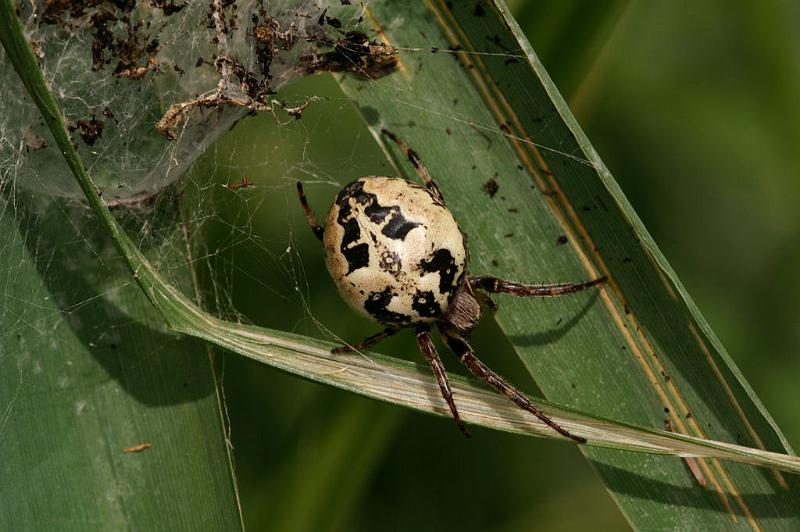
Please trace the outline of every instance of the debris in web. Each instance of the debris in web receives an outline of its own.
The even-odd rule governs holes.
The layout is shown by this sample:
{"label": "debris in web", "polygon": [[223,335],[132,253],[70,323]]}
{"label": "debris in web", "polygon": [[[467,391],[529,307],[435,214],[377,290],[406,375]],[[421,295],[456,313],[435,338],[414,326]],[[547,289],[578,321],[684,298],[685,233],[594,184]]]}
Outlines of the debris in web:
{"label": "debris in web", "polygon": [[[220,135],[243,117],[256,112],[280,110],[297,119],[317,98],[287,103],[276,94],[290,80],[318,72],[347,72],[363,78],[378,78],[394,70],[398,51],[371,38],[360,29],[364,6],[350,6],[337,0],[319,2],[299,0],[213,0],[206,2],[151,0],[146,2],[93,0],[20,0],[17,9],[46,78],[63,111],[75,144],[107,201],[123,206],[175,182]],[[4,116],[0,117],[0,161],[4,161],[0,180],[13,176],[14,185],[48,195],[82,198],[36,108],[23,91],[11,90],[19,81],[7,59],[0,55],[0,84],[4,89]]]}
{"label": "debris in web", "polygon": [[397,68],[398,50],[390,45],[371,39],[364,33],[360,31],[348,31],[339,39],[333,39],[327,34],[320,35],[315,43],[322,48],[329,47],[330,51],[306,55],[300,58],[304,61],[307,73],[311,74],[321,71],[350,73],[361,79],[378,79],[391,73]]}

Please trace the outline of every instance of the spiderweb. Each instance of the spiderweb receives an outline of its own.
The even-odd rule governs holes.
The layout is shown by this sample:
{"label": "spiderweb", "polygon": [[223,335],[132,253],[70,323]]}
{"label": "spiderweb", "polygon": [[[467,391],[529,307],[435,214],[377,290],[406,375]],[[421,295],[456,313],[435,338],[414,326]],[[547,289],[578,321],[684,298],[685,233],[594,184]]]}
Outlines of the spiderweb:
{"label": "spiderweb", "polygon": [[[158,265],[164,275],[183,271],[187,239],[197,248],[187,251],[202,282],[192,289],[205,307],[228,319],[241,320],[250,312],[233,303],[237,288],[232,281],[243,274],[270,299],[302,310],[303,333],[313,328],[336,339],[311,312],[309,270],[297,248],[309,239],[297,239],[297,204],[292,190],[297,179],[335,191],[350,180],[389,166],[360,126],[347,129],[351,138],[343,142],[340,125],[320,118],[324,114],[355,118],[349,103],[329,80],[319,79],[284,92],[286,83],[321,70],[346,71],[363,78],[377,78],[391,71],[394,51],[367,36],[365,5],[337,1],[317,2],[241,0],[181,3],[165,0],[138,3],[85,0],[76,2],[22,2],[19,11],[43,71],[63,111],[76,148],[115,216],[135,234],[142,249],[155,244],[185,253]],[[0,118],[0,180],[6,216],[18,211],[18,197],[35,197],[39,206],[57,201],[60,209],[69,210],[79,236],[98,258],[117,261],[109,241],[93,242],[83,224],[93,229],[91,213],[82,208],[82,195],[37,110],[19,86],[17,76],[4,56],[0,56],[0,73],[5,111]],[[264,216],[283,217],[276,223],[288,230],[261,236],[253,226]],[[181,217],[162,219],[158,210],[181,201]],[[449,125],[471,127],[482,135],[480,126],[453,115],[442,117]],[[424,47],[402,49],[405,53],[428,54],[443,51]],[[426,112],[424,106],[405,100],[397,102],[415,112]],[[33,224],[37,209],[26,203],[26,218]],[[15,316],[7,328],[24,325],[25,316]],[[218,141],[226,131],[236,128],[239,134]],[[299,323],[276,323],[272,325],[298,329]],[[316,264],[311,277],[324,275],[324,270]],[[316,204],[318,215],[324,215],[324,204]]]}
{"label": "spiderweb", "polygon": [[[160,244],[185,250],[185,232],[168,230],[159,219],[157,210],[187,192],[193,205],[182,213],[191,237],[204,231],[208,219],[227,230],[219,245],[235,247],[243,241],[253,242],[250,216],[269,194],[270,185],[260,186],[259,195],[250,193],[253,185],[242,173],[242,164],[234,162],[241,151],[258,152],[259,135],[235,147],[208,149],[223,134],[247,116],[262,111],[271,131],[291,130],[301,148],[308,143],[307,126],[290,126],[317,97],[296,95],[292,101],[277,93],[287,82],[315,71],[340,69],[333,51],[343,36],[353,36],[369,46],[366,36],[357,32],[364,6],[344,6],[341,2],[251,1],[174,2],[169,0],[134,2],[72,1],[21,2],[18,11],[45,76],[65,116],[73,142],[105,200],[122,224],[133,228],[143,249],[153,240],[172,238],[177,240]],[[3,216],[17,216],[23,209],[29,223],[55,202],[73,218],[78,233],[93,216],[82,206],[81,193],[35,106],[30,101],[5,55],[0,55],[0,79],[4,111],[0,117],[0,188],[3,192]],[[275,257],[266,245],[254,244],[280,266],[286,286],[296,295],[302,282],[302,265],[296,261],[291,234],[280,237],[284,253]],[[217,280],[231,273],[224,264],[216,264],[207,301],[218,313],[239,317],[228,303],[229,293]],[[334,183],[329,173],[309,161],[300,168],[288,168],[286,173]],[[81,236],[97,257],[115,260],[109,242],[92,242],[92,235]],[[244,219],[225,221],[216,212],[221,204],[235,202]],[[25,316],[18,315],[4,325],[7,331],[24,325]],[[208,174],[226,174],[231,183],[209,183]],[[200,250],[198,262],[214,262],[207,250]],[[273,155],[292,150],[277,143]],[[34,198],[21,207],[20,197]],[[205,152],[204,165],[195,165]],[[288,177],[278,187],[287,187]]]}
{"label": "spiderweb", "polygon": [[[374,35],[363,20],[366,5],[332,0],[320,2],[242,0],[180,3],[164,0],[137,3],[85,0],[76,2],[50,1],[20,3],[20,14],[50,87],[63,111],[76,148],[117,219],[163,274],[213,313],[231,321],[258,321],[272,327],[325,337],[338,343],[359,338],[371,324],[345,324],[335,318],[349,311],[337,296],[324,268],[319,247],[303,222],[294,188],[299,178],[309,185],[310,201],[321,218],[328,199],[347,182],[360,176],[394,171],[330,76],[303,77],[318,71],[343,71],[368,78],[380,78],[391,64],[391,52],[364,35]],[[138,290],[109,239],[97,225],[38,111],[23,90],[7,58],[0,54],[0,89],[4,109],[0,119],[0,221],[19,229],[15,236],[0,236],[0,254],[6,255],[11,268],[0,278],[0,298],[23,297],[22,305],[0,305],[0,324],[8,338],[32,327],[40,337],[60,330],[62,317],[88,347],[120,345],[123,328],[144,319],[129,308],[124,295]],[[17,252],[28,252],[49,286],[84,278],[89,288],[61,297],[59,290],[30,292],[15,290],[20,278],[12,266]],[[494,123],[477,124],[456,113],[440,117],[450,127],[503,135]],[[19,371],[15,390],[23,386],[23,372],[37,363],[26,355],[5,366],[0,341],[0,368]],[[16,390],[3,397],[6,413],[0,412],[0,432],[14,408]],[[419,47],[401,50],[412,55],[438,53],[441,61],[446,50],[432,51],[421,34]],[[409,98],[396,103],[409,107],[409,114],[433,111]],[[55,293],[58,311],[41,317],[40,308]],[[365,53],[336,55],[342,41]],[[87,408],[84,400],[75,403],[75,412]],[[187,277],[187,256],[192,261],[191,278]],[[281,228],[267,234],[260,227]]]}

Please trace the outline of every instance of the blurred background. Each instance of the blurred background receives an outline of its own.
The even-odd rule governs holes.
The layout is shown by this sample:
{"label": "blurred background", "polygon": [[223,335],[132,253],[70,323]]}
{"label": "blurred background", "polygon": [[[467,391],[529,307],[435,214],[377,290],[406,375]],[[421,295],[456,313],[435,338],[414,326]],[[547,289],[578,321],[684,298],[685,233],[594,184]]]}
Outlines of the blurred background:
{"label": "blurred background", "polygon": [[[800,208],[800,98],[800,3],[769,0],[732,5],[723,1],[517,1],[509,5],[585,131],[717,334],[792,444],[800,444],[800,403],[796,386],[800,369]],[[294,378],[238,356],[225,356],[223,382],[246,525],[252,530],[616,530],[629,528],[597,477],[574,446],[475,429],[472,440],[464,439],[451,421],[413,413]],[[354,315],[338,297],[326,272],[318,243],[306,228],[291,185],[297,179],[330,185],[326,196],[310,198],[320,217],[339,186],[359,176],[389,172],[385,160],[361,121],[329,76],[301,80],[279,95],[291,102],[320,95],[299,121],[282,121],[266,114],[244,120],[209,151],[199,170],[212,175],[225,205],[206,226],[213,237],[207,260],[225,289],[208,280],[222,308],[234,308],[245,321],[327,338],[332,334],[354,341],[378,330],[376,326]],[[485,318],[475,338],[476,351],[492,366],[528,392],[538,391],[490,319]],[[411,334],[384,341],[379,350],[395,356],[418,357]],[[245,175],[256,186],[233,193],[217,185],[240,182]]]}

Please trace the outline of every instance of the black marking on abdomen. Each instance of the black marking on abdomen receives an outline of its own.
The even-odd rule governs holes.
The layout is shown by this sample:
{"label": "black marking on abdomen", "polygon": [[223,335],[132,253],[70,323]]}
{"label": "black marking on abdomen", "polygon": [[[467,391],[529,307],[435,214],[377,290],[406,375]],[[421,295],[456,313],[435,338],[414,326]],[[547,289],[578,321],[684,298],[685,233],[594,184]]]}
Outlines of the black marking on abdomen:
{"label": "black marking on abdomen", "polygon": [[435,299],[432,291],[423,291],[417,290],[413,298],[412,307],[420,316],[425,317],[434,318],[440,316],[442,312],[439,304]]}
{"label": "black marking on abdomen", "polygon": [[388,287],[379,292],[371,292],[364,304],[364,308],[368,313],[379,321],[386,324],[406,325],[411,321],[408,316],[388,310],[387,307],[393,298],[392,289]]}
{"label": "black marking on abdomen", "polygon": [[422,224],[417,222],[412,222],[408,220],[403,216],[398,207],[392,207],[397,210],[394,215],[385,226],[381,230],[382,234],[390,238],[397,240],[404,240],[409,232]]}
{"label": "black marking on abdomen", "polygon": [[346,186],[337,196],[336,203],[341,208],[337,220],[340,224],[344,219],[352,217],[352,209],[349,201],[351,197],[357,204],[364,206],[364,213],[370,221],[378,225],[386,224],[382,227],[381,233],[386,237],[402,241],[412,229],[423,224],[409,221],[403,214],[399,205],[380,205],[377,195],[364,191],[364,181],[358,180]]}
{"label": "black marking on abdomen", "polygon": [[355,218],[343,219],[341,212],[345,209],[340,209],[340,215],[337,219],[344,231],[340,247],[340,251],[347,261],[348,265],[347,275],[355,270],[363,267],[367,267],[369,263],[369,245],[366,243],[354,244],[361,239],[361,231],[358,222]]}
{"label": "black marking on abdomen", "polygon": [[348,275],[355,270],[369,265],[369,245],[366,243],[362,243],[342,250],[342,253],[347,261],[348,263],[348,272],[344,275]]}
{"label": "black marking on abdomen", "polygon": [[431,259],[424,259],[419,263],[419,267],[425,272],[431,273],[434,272],[439,272],[439,289],[442,294],[454,293],[459,284],[454,284],[454,279],[458,269],[453,256],[448,249],[441,248],[434,251]]}
{"label": "black marking on abdomen", "polygon": [[377,201],[377,196],[363,192],[364,196],[369,196],[367,205],[364,210],[365,215],[377,226],[386,222],[381,231],[384,236],[397,240],[404,240],[409,231],[423,224],[416,222],[411,222],[403,215],[399,206],[394,205],[386,206],[380,205]]}
{"label": "black marking on abdomen", "polygon": [[346,275],[351,273],[355,270],[369,265],[369,245],[365,243],[353,245],[361,239],[361,230],[357,220],[353,217],[352,208],[349,198],[356,196],[363,188],[363,183],[356,181],[345,187],[337,196],[335,202],[339,207],[339,212],[337,218],[337,222],[342,228],[344,233],[340,247],[340,251],[348,263],[348,270]]}

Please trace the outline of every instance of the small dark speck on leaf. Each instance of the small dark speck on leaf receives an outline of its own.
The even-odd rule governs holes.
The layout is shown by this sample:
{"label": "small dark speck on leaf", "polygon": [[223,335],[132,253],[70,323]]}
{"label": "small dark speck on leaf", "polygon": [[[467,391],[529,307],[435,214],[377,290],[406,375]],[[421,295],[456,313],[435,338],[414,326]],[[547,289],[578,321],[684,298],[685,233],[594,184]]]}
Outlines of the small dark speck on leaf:
{"label": "small dark speck on leaf", "polygon": [[691,412],[687,412],[685,415],[686,418],[688,419],[692,417],[692,416]]}
{"label": "small dark speck on leaf", "polygon": [[514,233],[508,233],[504,235],[503,234],[504,238],[512,238],[514,235]]}
{"label": "small dark speck on leaf", "polygon": [[519,213],[519,209],[514,207],[510,208],[509,207],[508,212],[509,212],[514,214]]}
{"label": "small dark speck on leaf", "polygon": [[664,407],[664,412],[668,414],[670,413],[670,409],[668,407]]}
{"label": "small dark speck on leaf", "polygon": [[367,106],[360,106],[359,109],[366,122],[370,125],[374,125],[378,123],[380,116],[379,111],[373,107]]}
{"label": "small dark speck on leaf", "polygon": [[473,12],[475,16],[479,17],[483,17],[486,13],[483,7],[480,2],[477,2],[476,4]]}
{"label": "small dark speck on leaf", "polygon": [[499,186],[497,182],[494,178],[490,178],[489,180],[485,182],[483,186],[483,190],[489,194],[489,196],[493,198],[498,191],[499,190]]}
{"label": "small dark speck on leaf", "polygon": [[438,47],[431,47],[431,53],[436,54],[434,53],[438,53],[439,49]]}
{"label": "small dark speck on leaf", "polygon": [[630,257],[626,257],[624,258],[623,259],[623,263],[628,263],[632,262],[632,259]]}
{"label": "small dark speck on leaf", "polygon": [[563,235],[562,235],[557,238],[557,245],[562,245],[567,243],[569,241],[568,240],[567,236]]}
{"label": "small dark speck on leaf", "polygon": [[494,267],[498,267],[499,265],[499,261],[496,259],[492,259],[492,261],[491,262]]}
{"label": "small dark speck on leaf", "polygon": [[446,132],[448,136],[452,135],[452,131],[450,127],[446,128]]}

